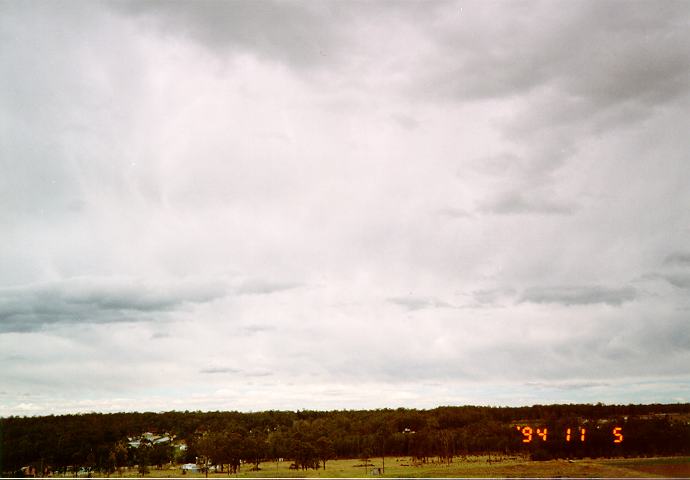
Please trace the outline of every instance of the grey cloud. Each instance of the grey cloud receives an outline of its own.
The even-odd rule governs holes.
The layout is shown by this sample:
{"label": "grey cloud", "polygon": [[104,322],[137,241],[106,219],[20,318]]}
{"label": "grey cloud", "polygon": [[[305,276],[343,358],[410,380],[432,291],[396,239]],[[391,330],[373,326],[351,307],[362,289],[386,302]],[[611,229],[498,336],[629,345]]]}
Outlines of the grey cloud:
{"label": "grey cloud", "polygon": [[438,214],[448,217],[453,218],[468,218],[472,216],[470,213],[465,210],[457,208],[452,207],[442,208],[442,209],[438,210]]}
{"label": "grey cloud", "polygon": [[686,315],[681,315],[675,318],[665,320],[661,325],[657,323],[653,325],[647,324],[643,325],[638,334],[638,343],[648,348],[652,348],[660,352],[668,354],[674,352],[690,352],[690,330],[688,327],[688,319]]}
{"label": "grey cloud", "polygon": [[[687,327],[687,319],[684,315],[666,316],[659,314],[651,321],[621,321],[617,328],[601,329],[596,335],[592,334],[571,343],[571,354],[586,351],[594,361],[618,363],[630,362],[637,365],[638,369],[652,369],[664,364],[672,364],[674,373],[683,373],[684,371],[678,363],[677,355],[683,356],[690,354],[690,331]],[[616,366],[622,372],[628,367],[622,364]],[[646,363],[640,365],[639,358],[644,358]],[[566,351],[568,347],[563,347],[561,351]]]}
{"label": "grey cloud", "polygon": [[687,316],[678,318],[658,323],[654,325],[644,325],[636,332],[633,341],[637,344],[639,349],[657,355],[665,355],[669,356],[679,353],[690,353],[690,331]]}
{"label": "grey cloud", "polygon": [[[463,392],[480,402],[509,396],[530,380],[572,398],[583,388],[590,402],[602,393],[594,385],[618,377],[686,374],[690,344],[686,305],[690,284],[684,154],[688,63],[687,3],[583,2],[566,3],[408,2],[78,2],[0,2],[0,125],[0,233],[0,333],[26,331],[29,350],[11,334],[0,334],[4,391],[55,391],[75,405],[80,399],[62,371],[87,370],[80,392],[117,389],[136,398],[131,408],[148,408],[145,396],[167,390],[180,391],[178,402],[190,401],[212,381],[242,384],[273,373],[306,397],[303,380],[340,384],[342,408],[373,391],[359,388],[363,366],[384,389],[411,379],[418,394],[433,399],[429,380],[479,380]],[[237,390],[249,409],[257,401],[286,407],[280,387],[259,394]],[[197,352],[196,366],[170,360],[170,348]],[[620,285],[620,278],[638,278],[657,260],[654,281]],[[425,327],[395,320],[396,316],[424,315]],[[498,397],[478,381],[503,382]],[[221,283],[175,280],[194,273]],[[616,400],[638,400],[633,392]],[[449,286],[466,296],[449,296]],[[90,325],[126,321],[129,325]],[[202,336],[209,348],[197,349]]]}
{"label": "grey cloud", "polygon": [[416,310],[432,308],[453,308],[452,305],[445,302],[434,297],[425,297],[411,296],[404,297],[393,297],[388,299],[389,302],[400,306],[412,311]]}
{"label": "grey cloud", "polygon": [[396,123],[402,127],[407,130],[416,130],[419,126],[419,121],[415,118],[411,116],[403,114],[396,114],[391,117]]}
{"label": "grey cloud", "polygon": [[203,374],[235,374],[240,373],[243,371],[240,369],[228,367],[210,367],[206,368],[200,370],[199,372]]}
{"label": "grey cloud", "polygon": [[293,282],[284,282],[256,279],[243,282],[235,290],[236,294],[253,295],[262,295],[274,293],[301,287],[301,284]]}
{"label": "grey cloud", "polygon": [[246,333],[250,335],[258,333],[274,331],[276,330],[276,327],[269,325],[264,325],[255,324],[251,325],[242,326],[241,330]]}
{"label": "grey cloud", "polygon": [[[444,22],[430,34],[436,36],[438,51],[432,54],[437,62],[424,62],[430,67],[410,81],[410,94],[424,97],[432,101],[454,101],[461,103],[473,100],[502,99],[517,99],[523,106],[500,122],[504,136],[532,152],[521,172],[510,171],[498,172],[500,176],[511,175],[510,184],[518,184],[519,192],[527,192],[539,185],[552,185],[555,179],[550,175],[573,158],[580,150],[583,139],[610,134],[618,129],[638,123],[654,114],[674,108],[685,98],[690,84],[690,31],[687,27],[690,10],[685,2],[667,2],[662,7],[646,2],[585,1],[566,4],[536,2],[501,4],[498,12],[495,4],[484,2],[463,2],[461,14],[457,7],[448,7]],[[570,214],[578,208],[570,202],[535,198],[507,191],[481,205],[480,211],[499,214],[531,213],[546,214]]]}
{"label": "grey cloud", "polygon": [[540,197],[533,194],[527,194],[515,191],[510,191],[497,196],[484,202],[479,208],[481,212],[502,215],[529,214],[556,215],[569,215],[575,212],[576,206],[572,204],[566,203],[554,198]]}
{"label": "grey cloud", "polygon": [[263,369],[256,369],[258,370],[253,370],[247,371],[243,374],[247,377],[265,377],[272,376],[273,372]]}
{"label": "grey cloud", "polygon": [[148,318],[151,314],[170,311],[189,303],[204,303],[225,296],[225,287],[217,283],[184,281],[160,284],[123,278],[81,277],[60,281],[0,289],[0,331],[32,331],[48,325],[60,323],[99,323],[134,320],[141,318]]}
{"label": "grey cloud", "polygon": [[385,346],[386,353],[382,353],[378,347],[372,348],[359,355],[350,355],[335,359],[327,359],[323,362],[329,374],[337,378],[349,381],[361,382],[360,370],[366,366],[368,378],[384,382],[396,382],[405,381],[424,382],[450,380],[477,380],[482,376],[474,367],[467,362],[461,361],[459,356],[457,361],[439,361],[431,356],[427,356],[426,352],[415,355],[410,353],[415,341],[411,339],[408,343],[399,344],[396,349],[391,349],[389,345]]}
{"label": "grey cloud", "polygon": [[[145,85],[142,58],[131,48],[136,41],[121,28],[122,24],[98,2],[38,2],[1,2],[0,33],[4,47],[0,57],[0,102],[4,111],[10,112],[11,122],[3,122],[3,141],[0,147],[4,172],[0,179],[0,203],[6,207],[5,216],[23,223],[26,218],[40,219],[41,226],[49,226],[72,220],[93,207],[88,194],[90,183],[101,186],[98,198],[104,198],[117,191],[131,193],[132,179],[125,168],[131,154],[124,145],[131,141],[132,115],[140,111],[140,88]],[[136,182],[148,188],[153,186],[141,176]],[[132,75],[131,71],[139,71],[142,75]]]}
{"label": "grey cloud", "polygon": [[525,302],[544,304],[585,305],[602,303],[614,306],[618,306],[623,303],[635,300],[639,294],[633,287],[611,288],[599,286],[562,286],[560,287],[536,287],[527,289],[523,294],[520,301]]}
{"label": "grey cloud", "polygon": [[679,289],[690,289],[690,253],[682,251],[678,251],[667,255],[663,261],[661,267],[658,271],[645,274],[639,277],[641,279],[660,279]]}
{"label": "grey cloud", "polygon": [[515,296],[516,292],[515,289],[509,288],[497,288],[495,289],[486,289],[478,290],[471,292],[473,299],[477,302],[481,304],[494,304],[503,298]]}
{"label": "grey cloud", "polygon": [[579,330],[576,326],[561,323],[553,332],[568,332],[567,336],[561,336],[545,342],[514,343],[504,338],[496,344],[482,365],[475,365],[479,373],[494,378],[500,371],[508,377],[530,379],[529,384],[541,388],[574,392],[584,389],[597,389],[610,390],[615,379],[625,377],[641,377],[659,375],[686,375],[685,365],[690,354],[690,332],[687,328],[687,320],[680,317],[647,319],[647,325],[633,313],[633,319],[622,313],[617,319],[599,323]]}
{"label": "grey cloud", "polygon": [[[477,171],[492,178],[506,178],[512,185],[519,184],[524,184],[531,190],[538,189],[547,177],[574,156],[577,151],[570,138],[564,138],[559,135],[555,135],[547,138],[541,138],[538,144],[530,145],[530,153],[519,155],[508,152],[504,152],[480,158],[475,165]],[[459,171],[457,176],[462,177],[463,172]],[[522,138],[521,143],[529,139]]]}
{"label": "grey cloud", "polygon": [[578,390],[591,388],[606,387],[610,386],[612,384],[605,382],[525,382],[526,386],[549,389],[568,390]]}
{"label": "grey cloud", "polygon": [[[507,152],[505,153],[483,157],[476,163],[476,168],[479,172],[490,176],[503,175],[509,175],[512,179],[516,176],[523,177],[525,173],[533,169],[533,164],[524,157]],[[465,170],[457,171],[457,177],[462,177]]]}
{"label": "grey cloud", "polygon": [[679,266],[690,266],[690,253],[680,252],[676,252],[668,255],[664,260],[664,265]]}
{"label": "grey cloud", "polygon": [[[507,96],[518,93],[525,94],[536,88],[548,86],[563,91],[566,106],[569,98],[576,99],[570,110],[574,116],[586,115],[593,110],[602,110],[631,101],[649,105],[669,101],[686,91],[690,60],[687,23],[690,10],[686,2],[666,2],[663,6],[646,2],[632,2],[598,1],[567,4],[557,3],[523,3],[501,4],[501,12],[495,11],[496,5],[483,2],[463,2],[462,14],[449,8],[445,28],[436,28],[439,46],[445,47],[448,60],[437,63],[439,69],[430,73],[436,81],[425,81],[424,85],[435,84],[437,93],[463,98]],[[578,113],[579,103],[586,103],[586,108]]]}
{"label": "grey cloud", "polygon": [[[247,0],[226,1],[218,0],[201,0],[196,2],[134,1],[110,3],[115,10],[146,20],[166,35],[182,35],[222,55],[232,52],[245,52],[282,63],[291,68],[307,69],[324,66],[336,69],[344,65],[349,57],[361,58],[372,56],[376,58],[382,55],[378,49],[357,50],[359,40],[357,27],[363,23],[373,30],[370,24],[390,26],[404,18],[418,22],[422,17],[431,20],[435,12],[435,8],[429,8],[429,2],[418,1],[366,2],[350,2],[288,1],[266,0],[258,2]],[[386,41],[386,36],[375,38],[376,43]]]}
{"label": "grey cloud", "polygon": [[271,371],[263,369],[253,369],[247,370],[239,368],[229,367],[209,367],[199,370],[199,373],[204,374],[209,374],[214,375],[218,374],[222,375],[226,374],[237,375],[241,375],[245,377],[266,377],[274,375]]}
{"label": "grey cloud", "polygon": [[457,363],[451,362],[446,363],[431,359],[411,358],[406,359],[402,358],[392,359],[383,365],[378,365],[372,370],[372,374],[378,376],[387,381],[399,381],[402,371],[406,380],[419,382],[431,379],[446,380],[479,380],[479,376],[474,373],[471,368]]}
{"label": "grey cloud", "polygon": [[658,275],[661,279],[662,278],[672,285],[678,288],[685,289],[690,289],[690,273],[666,273]]}
{"label": "grey cloud", "polygon": [[245,0],[231,1],[200,0],[193,2],[133,1],[112,3],[116,10],[147,20],[166,35],[183,35],[218,53],[235,51],[256,54],[294,66],[307,67],[333,61],[341,54],[340,45],[344,27],[348,20],[348,15],[338,15],[338,4],[315,2],[269,1],[258,2]]}

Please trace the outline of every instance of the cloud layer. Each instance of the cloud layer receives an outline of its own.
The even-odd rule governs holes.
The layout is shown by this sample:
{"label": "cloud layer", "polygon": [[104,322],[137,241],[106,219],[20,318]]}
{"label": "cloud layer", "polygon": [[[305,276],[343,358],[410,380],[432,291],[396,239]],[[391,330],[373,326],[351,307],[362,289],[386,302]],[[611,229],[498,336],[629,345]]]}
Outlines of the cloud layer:
{"label": "cloud layer", "polygon": [[690,401],[688,318],[690,278],[687,135],[690,100],[690,9],[686,2],[447,2],[202,2],[4,2],[0,4],[0,281],[0,415],[95,410],[193,408],[351,408],[471,403],[518,404],[558,401],[657,402]]}
{"label": "cloud layer", "polygon": [[147,284],[133,279],[121,278],[72,278],[65,281],[14,287],[0,289],[0,331],[30,331],[58,323],[97,323],[117,321],[135,321],[181,307],[189,303],[199,303],[208,302],[224,295],[223,285],[185,281],[174,284]]}

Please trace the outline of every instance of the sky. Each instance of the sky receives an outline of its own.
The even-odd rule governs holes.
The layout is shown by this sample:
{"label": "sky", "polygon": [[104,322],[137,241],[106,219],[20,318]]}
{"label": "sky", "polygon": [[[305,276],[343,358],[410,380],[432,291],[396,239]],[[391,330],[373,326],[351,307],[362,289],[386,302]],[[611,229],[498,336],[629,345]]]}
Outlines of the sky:
{"label": "sky", "polygon": [[431,408],[441,405],[525,405],[553,403],[690,403],[690,3],[683,1],[248,1],[0,1],[0,416],[122,411],[409,408]]}

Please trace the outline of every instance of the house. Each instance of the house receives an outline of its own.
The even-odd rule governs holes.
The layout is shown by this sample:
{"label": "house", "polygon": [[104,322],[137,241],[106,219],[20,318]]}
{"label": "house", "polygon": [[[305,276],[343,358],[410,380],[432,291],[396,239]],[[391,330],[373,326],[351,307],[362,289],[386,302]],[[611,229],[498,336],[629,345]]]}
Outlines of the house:
{"label": "house", "polygon": [[182,472],[184,473],[188,472],[193,473],[198,473],[201,471],[199,466],[197,464],[191,463],[186,463],[181,466]]}
{"label": "house", "polygon": [[128,437],[128,445],[133,448],[139,448],[142,444],[142,443],[154,445],[159,444],[164,444],[172,442],[174,438],[174,436],[168,433],[160,435],[150,432],[146,432],[136,437]]}
{"label": "house", "polygon": [[22,476],[27,477],[35,477],[40,476],[37,472],[37,470],[35,466],[25,466],[21,468]]}

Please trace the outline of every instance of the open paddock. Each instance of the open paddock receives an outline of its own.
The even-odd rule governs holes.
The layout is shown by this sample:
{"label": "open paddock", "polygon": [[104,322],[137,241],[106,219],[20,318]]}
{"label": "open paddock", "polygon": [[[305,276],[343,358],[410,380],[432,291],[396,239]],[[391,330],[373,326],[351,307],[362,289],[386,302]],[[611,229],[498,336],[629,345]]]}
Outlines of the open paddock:
{"label": "open paddock", "polygon": [[[419,463],[408,457],[387,457],[385,461],[385,470],[383,474],[378,473],[382,465],[381,458],[371,458],[366,469],[361,459],[343,459],[327,461],[326,469],[312,470],[300,470],[290,469],[291,461],[261,463],[259,471],[250,471],[250,466],[245,466],[236,474],[213,472],[208,474],[208,478],[304,478],[334,478],[395,477],[399,478],[444,477],[496,477],[507,478],[532,477],[547,478],[566,477],[589,478],[610,478],[669,477],[686,478],[690,477],[690,457],[595,459],[532,461],[523,457],[468,456],[466,457],[455,457],[451,463],[433,462]],[[202,473],[187,473],[182,476],[180,467],[158,470],[153,467],[147,477],[172,478],[202,478],[206,476]],[[122,477],[129,478],[140,477],[135,468],[122,471]],[[111,478],[119,476],[115,474]]]}

